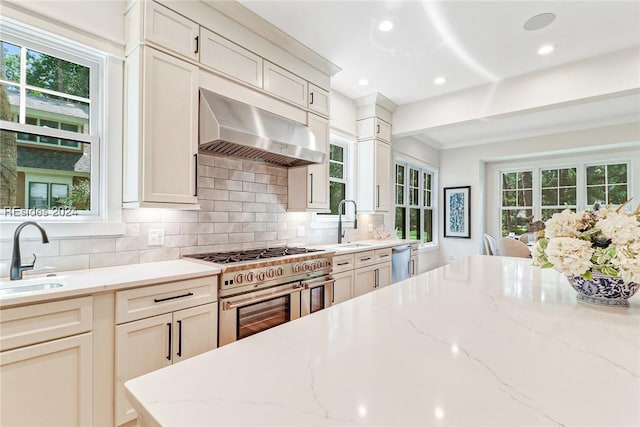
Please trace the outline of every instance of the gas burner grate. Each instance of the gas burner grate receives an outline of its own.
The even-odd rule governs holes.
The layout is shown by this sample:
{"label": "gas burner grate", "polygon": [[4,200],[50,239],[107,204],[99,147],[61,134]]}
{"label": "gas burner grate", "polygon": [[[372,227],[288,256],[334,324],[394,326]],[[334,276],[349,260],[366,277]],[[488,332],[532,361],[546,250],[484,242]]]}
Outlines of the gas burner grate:
{"label": "gas burner grate", "polygon": [[296,247],[275,247],[277,248],[257,249],[238,251],[220,252],[216,253],[185,255],[187,257],[219,264],[227,264],[239,262],[257,261],[262,259],[275,258],[287,256],[322,251],[319,249],[311,249]]}

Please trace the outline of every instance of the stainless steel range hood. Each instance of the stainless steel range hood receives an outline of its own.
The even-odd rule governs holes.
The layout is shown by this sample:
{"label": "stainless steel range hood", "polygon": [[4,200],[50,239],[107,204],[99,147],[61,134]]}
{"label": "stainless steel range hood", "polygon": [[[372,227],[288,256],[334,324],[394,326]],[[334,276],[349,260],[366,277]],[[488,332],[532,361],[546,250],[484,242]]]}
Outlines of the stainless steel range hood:
{"label": "stainless steel range hood", "polygon": [[224,155],[262,161],[283,166],[297,166],[324,162],[327,155],[317,142],[312,132],[305,125],[247,104],[226,97],[201,88],[200,95],[199,128],[200,152]]}

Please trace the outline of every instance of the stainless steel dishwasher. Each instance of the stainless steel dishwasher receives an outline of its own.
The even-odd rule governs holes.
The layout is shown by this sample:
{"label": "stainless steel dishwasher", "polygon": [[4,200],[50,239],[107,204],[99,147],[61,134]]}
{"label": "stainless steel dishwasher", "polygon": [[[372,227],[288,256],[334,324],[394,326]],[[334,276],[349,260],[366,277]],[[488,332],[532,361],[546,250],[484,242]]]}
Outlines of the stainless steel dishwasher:
{"label": "stainless steel dishwasher", "polygon": [[410,245],[400,245],[392,248],[392,284],[402,280],[410,278],[410,255],[411,257]]}

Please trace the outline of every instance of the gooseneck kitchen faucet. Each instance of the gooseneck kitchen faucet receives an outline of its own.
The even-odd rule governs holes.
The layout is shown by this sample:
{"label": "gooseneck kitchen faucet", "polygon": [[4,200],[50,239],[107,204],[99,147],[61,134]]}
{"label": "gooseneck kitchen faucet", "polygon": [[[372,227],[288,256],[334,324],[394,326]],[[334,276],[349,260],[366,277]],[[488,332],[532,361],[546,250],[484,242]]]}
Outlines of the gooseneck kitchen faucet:
{"label": "gooseneck kitchen faucet", "polygon": [[49,240],[46,231],[40,225],[33,221],[27,221],[20,224],[16,229],[14,233],[12,258],[10,268],[10,280],[18,280],[22,279],[22,272],[26,270],[30,270],[34,268],[37,255],[33,254],[34,258],[32,263],[23,265],[21,263],[20,244],[19,239],[21,231],[28,225],[32,225],[38,228],[41,234],[43,243],[48,244]]}
{"label": "gooseneck kitchen faucet", "polygon": [[349,200],[345,199],[340,201],[338,207],[339,220],[338,221],[338,244],[342,244],[342,239],[344,236],[344,232],[342,229],[342,211],[343,205],[347,202],[353,203],[355,211],[354,214],[354,229],[357,229],[357,203],[353,200]]}

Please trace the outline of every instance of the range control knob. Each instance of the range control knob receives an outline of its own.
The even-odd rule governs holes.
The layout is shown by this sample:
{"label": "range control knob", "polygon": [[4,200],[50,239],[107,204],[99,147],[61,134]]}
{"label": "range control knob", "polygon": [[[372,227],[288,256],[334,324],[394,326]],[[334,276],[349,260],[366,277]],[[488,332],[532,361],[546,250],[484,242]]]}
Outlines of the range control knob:
{"label": "range control knob", "polygon": [[261,271],[256,274],[256,276],[257,280],[262,281],[264,281],[266,278],[266,271]]}
{"label": "range control knob", "polygon": [[249,283],[254,281],[254,277],[255,277],[253,272],[249,272],[245,274],[246,279],[246,283],[247,282]]}
{"label": "range control knob", "polygon": [[278,267],[275,271],[276,276],[283,276],[284,272],[282,267]]}
{"label": "range control knob", "polygon": [[234,276],[234,282],[237,284],[242,284],[244,280],[244,274],[240,273],[239,273]]}

